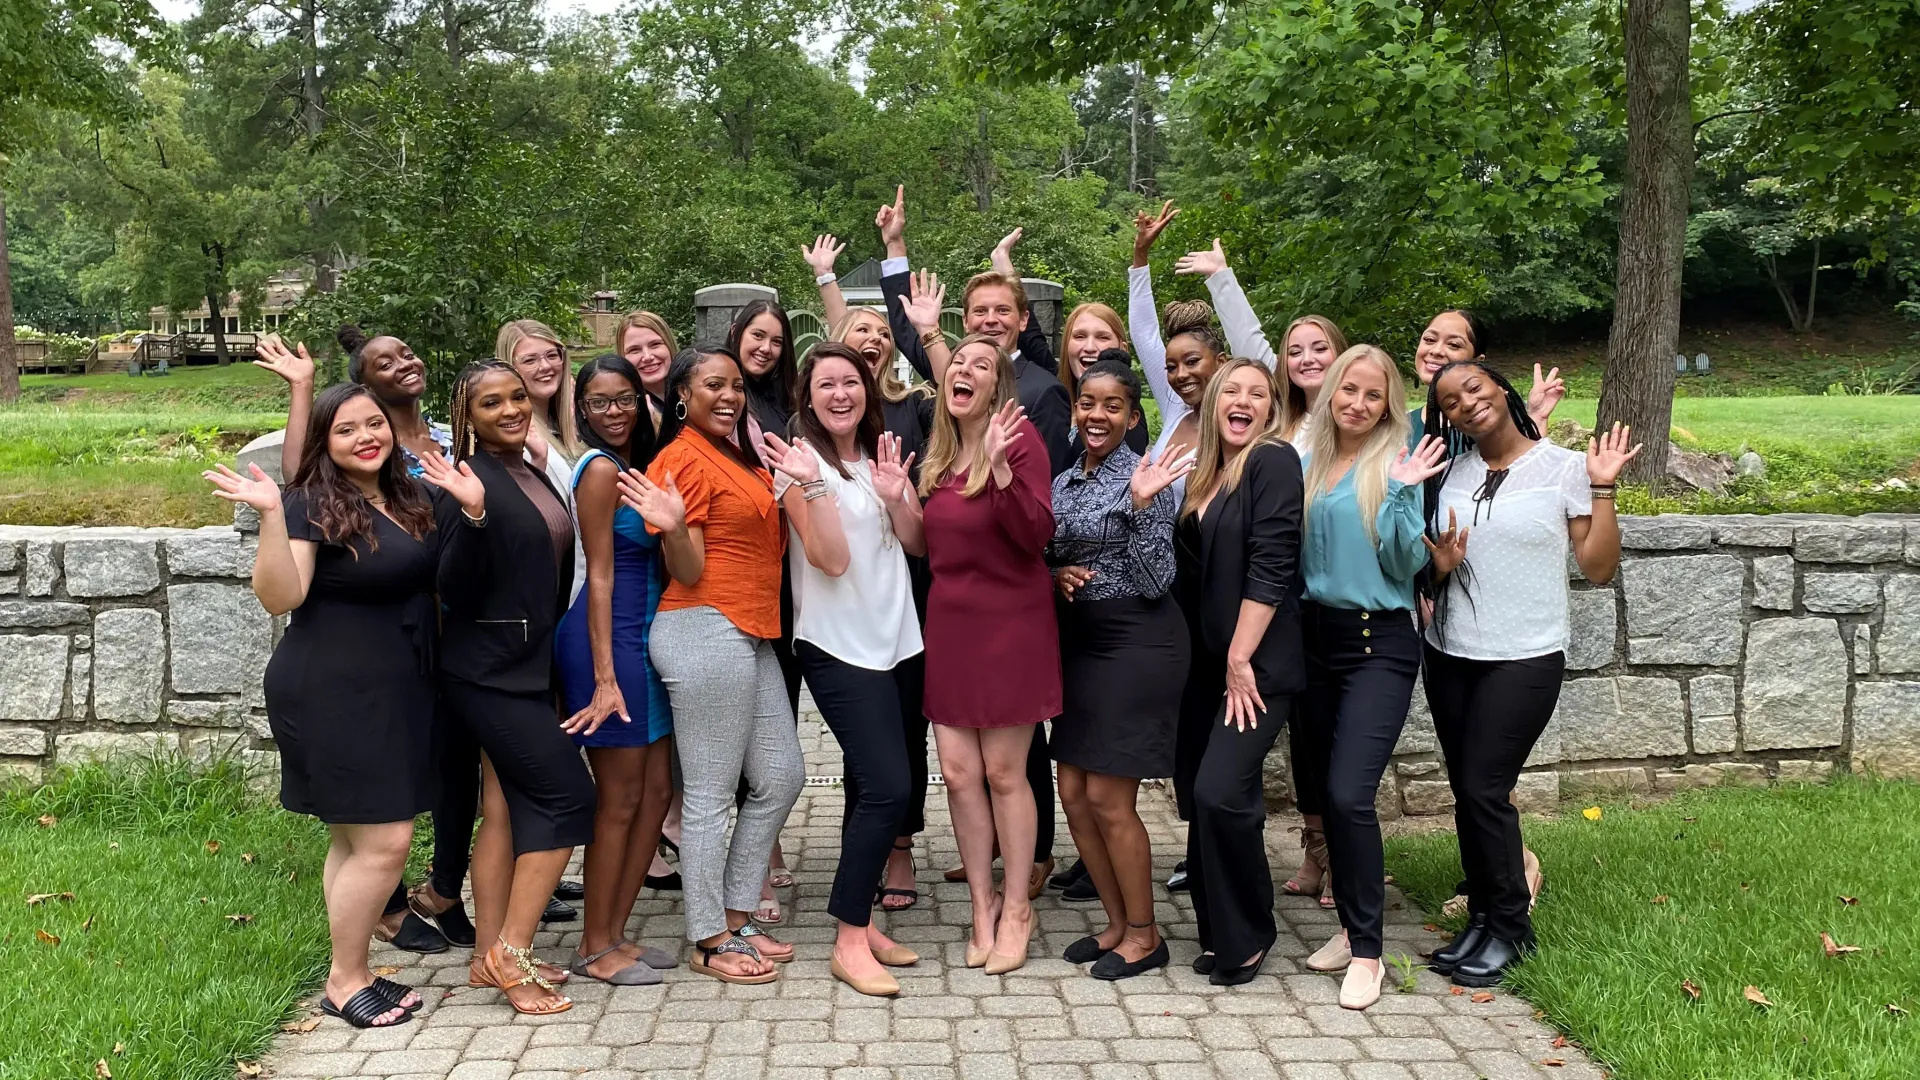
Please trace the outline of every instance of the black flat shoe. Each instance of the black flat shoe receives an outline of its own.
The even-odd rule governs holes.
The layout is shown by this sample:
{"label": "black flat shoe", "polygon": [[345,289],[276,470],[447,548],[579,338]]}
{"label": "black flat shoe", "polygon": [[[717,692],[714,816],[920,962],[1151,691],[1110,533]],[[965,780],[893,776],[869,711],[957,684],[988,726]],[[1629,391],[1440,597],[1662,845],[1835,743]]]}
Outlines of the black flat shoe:
{"label": "black flat shoe", "polygon": [[1108,952],[1093,963],[1088,972],[1092,977],[1107,981],[1115,981],[1133,977],[1166,966],[1171,959],[1167,943],[1163,939],[1155,950],[1138,961],[1127,962],[1117,950]]}
{"label": "black flat shoe", "polygon": [[1458,961],[1451,972],[1452,983],[1460,986],[1475,988],[1493,987],[1501,982],[1508,970],[1534,951],[1535,945],[1531,932],[1518,941],[1502,938],[1489,932],[1476,951]]}
{"label": "black flat shoe", "polygon": [[1192,969],[1196,974],[1209,975],[1214,971],[1217,965],[1217,957],[1210,953],[1201,953],[1192,963]]}
{"label": "black flat shoe", "polygon": [[[424,997],[417,993],[416,988],[399,983],[383,977],[375,977],[371,987],[385,995],[393,1005],[405,1009],[409,1014],[417,1011],[424,1006]],[[414,994],[417,1000],[411,1005],[401,1005],[408,994]]]}
{"label": "black flat shoe", "polygon": [[[398,930],[390,936],[381,939],[399,949],[420,954],[435,954],[447,951],[450,947],[449,939],[433,926],[409,909]],[[376,924],[376,937],[383,937]]]}
{"label": "black flat shoe", "polygon": [[644,884],[649,888],[664,891],[681,891],[683,887],[683,880],[679,871],[673,871],[666,875],[658,876],[649,874],[644,877]]}
{"label": "black flat shoe", "polygon": [[1077,881],[1086,879],[1088,875],[1084,860],[1077,859],[1072,865],[1065,870],[1053,875],[1049,880],[1048,884],[1054,888],[1067,889]]}
{"label": "black flat shoe", "polygon": [[580,901],[584,899],[584,886],[582,882],[566,879],[562,879],[555,888],[553,894],[554,899],[565,901]]}
{"label": "black flat shoe", "polygon": [[411,915],[435,928],[451,945],[463,948],[473,948],[477,939],[477,933],[461,902],[456,901],[443,912],[435,913],[429,910],[417,894],[408,898]]}
{"label": "black flat shoe", "polygon": [[413,1012],[404,1010],[399,1018],[387,1024],[374,1024],[375,1020],[382,1015],[399,1007],[375,986],[369,986],[356,993],[343,1006],[337,1006],[323,995],[321,1002],[322,1013],[342,1019],[354,1028],[360,1029],[392,1027],[410,1022],[413,1018]]}
{"label": "black flat shoe", "polygon": [[1178,863],[1167,881],[1166,886],[1170,892],[1181,892],[1190,891],[1191,887],[1185,860]]}
{"label": "black flat shoe", "polygon": [[578,916],[577,911],[571,904],[555,899],[550,899],[541,917],[540,922],[568,922],[576,920]]}
{"label": "black flat shoe", "polygon": [[1060,894],[1062,901],[1076,903],[1094,902],[1100,899],[1096,886],[1089,876],[1084,876],[1065,887]]}
{"label": "black flat shoe", "polygon": [[1235,967],[1219,966],[1217,960],[1214,969],[1209,976],[1211,985],[1224,986],[1242,985],[1252,981],[1258,974],[1272,946],[1260,950],[1259,957],[1249,963]]}
{"label": "black flat shoe", "polygon": [[1451,942],[1436,950],[1430,958],[1429,968],[1437,974],[1450,975],[1461,960],[1473,954],[1485,940],[1487,934],[1484,916],[1474,916],[1467,927]]}
{"label": "black flat shoe", "polygon": [[1107,955],[1109,951],[1099,945],[1097,937],[1088,936],[1079,939],[1069,945],[1062,953],[1062,958],[1068,962],[1076,965],[1094,962]]}

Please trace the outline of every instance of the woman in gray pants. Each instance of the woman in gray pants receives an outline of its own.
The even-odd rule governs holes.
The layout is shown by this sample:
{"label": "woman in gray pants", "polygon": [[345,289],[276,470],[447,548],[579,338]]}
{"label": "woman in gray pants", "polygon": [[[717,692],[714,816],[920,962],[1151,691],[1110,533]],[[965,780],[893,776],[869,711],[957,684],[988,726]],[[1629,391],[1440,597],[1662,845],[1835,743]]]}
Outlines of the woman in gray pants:
{"label": "woman in gray pants", "polygon": [[[645,475],[631,470],[619,479],[622,497],[660,536],[669,578],[651,631],[650,655],[672,702],[684,782],[683,830],[680,850],[687,935],[697,948],[690,970],[729,982],[764,983],[776,979],[773,964],[793,959],[793,949],[749,922],[771,850],[804,782],[804,762],[773,643],[780,635],[780,580],[785,538],[771,479],[739,424],[746,401],[740,362],[728,349],[684,350],[674,361],[668,377],[670,411],[664,419],[661,448]],[[749,786],[729,846],[725,832],[737,782],[744,773]]]}

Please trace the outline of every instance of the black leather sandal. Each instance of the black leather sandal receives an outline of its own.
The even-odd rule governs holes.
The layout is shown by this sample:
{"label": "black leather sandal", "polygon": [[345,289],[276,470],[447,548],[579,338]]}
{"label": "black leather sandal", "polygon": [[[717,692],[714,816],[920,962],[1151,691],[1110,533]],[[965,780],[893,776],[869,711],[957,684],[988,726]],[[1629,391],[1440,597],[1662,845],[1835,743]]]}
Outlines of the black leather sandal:
{"label": "black leather sandal", "polygon": [[[424,995],[420,995],[416,988],[382,977],[375,977],[372,987],[385,995],[394,1006],[402,1008],[411,1014],[424,1006]],[[409,993],[415,995],[416,1001],[410,1005],[402,1004]]]}
{"label": "black leather sandal", "polygon": [[374,1022],[381,1016],[400,1007],[376,986],[368,986],[350,997],[344,1006],[337,1006],[323,995],[321,1002],[322,1013],[342,1019],[354,1028],[361,1029],[393,1027],[410,1022],[413,1018],[413,1012],[404,1010],[399,1018],[389,1023],[379,1024]]}

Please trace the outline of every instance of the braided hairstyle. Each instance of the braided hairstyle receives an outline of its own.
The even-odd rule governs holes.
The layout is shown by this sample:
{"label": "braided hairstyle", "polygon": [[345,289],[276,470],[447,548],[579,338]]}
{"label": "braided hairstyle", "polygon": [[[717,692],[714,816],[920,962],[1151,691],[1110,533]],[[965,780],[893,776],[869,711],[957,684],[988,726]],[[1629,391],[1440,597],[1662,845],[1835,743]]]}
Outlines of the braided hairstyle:
{"label": "braided hairstyle", "polygon": [[[1538,426],[1527,411],[1525,397],[1483,359],[1451,362],[1440,369],[1429,384],[1425,412],[1429,422],[1425,433],[1441,440],[1449,455],[1441,472],[1423,482],[1426,535],[1437,542],[1443,533],[1440,494],[1455,465],[1467,451],[1475,448],[1475,439],[1449,422],[1440,404],[1439,383],[1454,369],[1475,368],[1492,380],[1505,396],[1510,418],[1522,437],[1533,441],[1540,438]],[[1444,648],[1452,586],[1457,584],[1459,593],[1472,606],[1473,570],[1465,558],[1444,583],[1432,581],[1430,564],[1422,573],[1419,586],[1433,602],[1433,619],[1439,644]]]}
{"label": "braided hairstyle", "polygon": [[1223,357],[1227,354],[1227,346],[1211,306],[1205,300],[1171,301],[1163,307],[1162,318],[1164,329],[1164,339],[1168,342],[1181,335],[1191,335],[1197,337],[1213,352]]}
{"label": "braided hairstyle", "polygon": [[511,374],[524,385],[524,381],[512,365],[488,356],[465,366],[456,377],[452,391],[450,407],[450,422],[455,463],[465,460],[476,452],[476,442],[470,415],[470,398],[473,386],[482,375],[496,371],[504,371]]}

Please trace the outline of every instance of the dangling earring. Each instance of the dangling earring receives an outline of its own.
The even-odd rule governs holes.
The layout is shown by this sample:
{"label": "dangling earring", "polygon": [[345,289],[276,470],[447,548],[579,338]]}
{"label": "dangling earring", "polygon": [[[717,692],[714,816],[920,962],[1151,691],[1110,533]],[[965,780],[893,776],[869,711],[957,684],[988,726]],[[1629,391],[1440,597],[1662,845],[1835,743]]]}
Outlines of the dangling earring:
{"label": "dangling earring", "polygon": [[687,404],[685,399],[681,399],[676,402],[674,413],[678,420],[685,421],[687,417]]}

